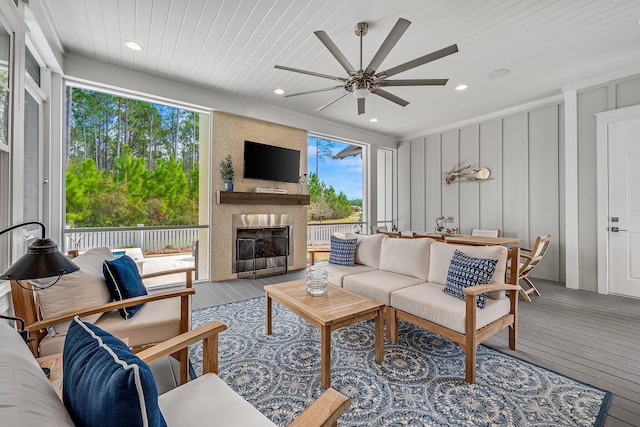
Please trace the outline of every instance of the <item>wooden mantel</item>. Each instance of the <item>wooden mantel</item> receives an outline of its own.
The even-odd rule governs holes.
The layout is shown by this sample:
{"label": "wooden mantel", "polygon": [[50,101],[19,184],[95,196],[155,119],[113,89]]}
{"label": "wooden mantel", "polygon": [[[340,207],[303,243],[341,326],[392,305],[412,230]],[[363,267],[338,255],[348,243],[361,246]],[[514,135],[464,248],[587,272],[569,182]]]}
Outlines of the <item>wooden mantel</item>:
{"label": "wooden mantel", "polygon": [[288,194],[267,193],[245,192],[221,191],[217,191],[216,196],[216,200],[218,204],[238,204],[261,205],[310,205],[310,195]]}

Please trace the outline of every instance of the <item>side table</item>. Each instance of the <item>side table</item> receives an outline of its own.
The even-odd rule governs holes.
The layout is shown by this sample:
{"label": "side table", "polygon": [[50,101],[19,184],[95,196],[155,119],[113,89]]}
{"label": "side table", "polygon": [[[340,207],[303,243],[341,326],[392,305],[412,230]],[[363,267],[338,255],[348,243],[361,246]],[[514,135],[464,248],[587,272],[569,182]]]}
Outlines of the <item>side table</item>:
{"label": "side table", "polygon": [[50,371],[49,380],[59,397],[62,399],[63,369],[62,357],[62,353],[58,353],[52,355],[41,357],[36,359],[38,362],[41,368],[48,368]]}

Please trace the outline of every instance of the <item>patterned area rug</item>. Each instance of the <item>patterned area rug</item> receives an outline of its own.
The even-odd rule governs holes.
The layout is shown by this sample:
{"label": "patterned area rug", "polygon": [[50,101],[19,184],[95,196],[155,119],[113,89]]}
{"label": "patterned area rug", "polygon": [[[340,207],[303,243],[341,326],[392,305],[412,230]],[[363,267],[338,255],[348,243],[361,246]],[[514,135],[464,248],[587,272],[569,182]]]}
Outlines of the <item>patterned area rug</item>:
{"label": "patterned area rug", "polygon": [[[332,332],[332,387],[352,399],[352,405],[340,419],[339,426],[601,426],[610,400],[610,393],[585,384],[483,346],[478,349],[477,383],[472,385],[465,383],[464,354],[456,344],[435,334],[404,322],[400,322],[400,342],[395,344],[385,341],[385,362],[379,365],[374,358],[374,321],[370,320]],[[276,424],[285,426],[325,390],[320,386],[320,331],[273,301],[273,335],[264,334],[264,297],[255,299],[197,310],[193,314],[193,326],[197,327],[215,320],[222,320],[229,328],[220,335],[220,376],[224,381]],[[198,345],[190,348],[190,356],[197,374],[201,374],[202,348]]]}

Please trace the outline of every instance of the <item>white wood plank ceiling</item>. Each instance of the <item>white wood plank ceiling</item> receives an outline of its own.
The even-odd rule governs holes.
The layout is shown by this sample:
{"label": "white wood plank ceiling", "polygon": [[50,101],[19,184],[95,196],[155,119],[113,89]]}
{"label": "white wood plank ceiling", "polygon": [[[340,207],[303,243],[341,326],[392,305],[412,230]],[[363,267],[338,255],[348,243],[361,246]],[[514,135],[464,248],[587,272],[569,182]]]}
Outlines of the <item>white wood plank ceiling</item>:
{"label": "white wood plank ceiling", "polygon": [[[43,3],[53,22],[66,55],[87,57],[271,105],[350,125],[402,139],[423,134],[428,130],[561,93],[563,86],[640,65],[640,0],[307,0],[48,0]],[[364,38],[364,66],[368,63],[399,17],[409,19],[412,23],[379,69],[387,69],[457,42],[460,52],[394,76],[398,79],[427,78],[450,78],[444,87],[393,87],[386,90],[411,102],[404,108],[377,96],[366,98],[366,113],[358,117],[356,100],[349,95],[319,113],[316,109],[337,97],[342,90],[285,98],[272,90],[282,87],[288,94],[335,85],[331,80],[274,69],[276,64],[344,77],[345,71],[313,33],[324,29],[355,67],[359,69],[359,41],[354,32],[355,25],[362,21],[369,22],[369,32]],[[487,74],[502,67],[511,71],[502,79],[489,79]],[[144,48],[135,53],[123,44],[128,40],[136,41]],[[461,82],[470,85],[466,91],[453,90]],[[368,121],[373,117],[380,119],[374,124]]]}

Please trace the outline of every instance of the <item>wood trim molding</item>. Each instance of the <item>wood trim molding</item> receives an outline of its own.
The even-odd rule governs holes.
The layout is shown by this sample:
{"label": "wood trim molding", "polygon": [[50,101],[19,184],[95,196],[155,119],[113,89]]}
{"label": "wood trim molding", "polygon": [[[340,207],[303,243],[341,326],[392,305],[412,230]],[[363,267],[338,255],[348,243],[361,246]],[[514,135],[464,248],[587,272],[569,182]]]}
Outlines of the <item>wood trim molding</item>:
{"label": "wood trim molding", "polygon": [[217,204],[239,204],[262,205],[310,205],[310,195],[287,194],[267,193],[246,192],[216,191],[216,200]]}

